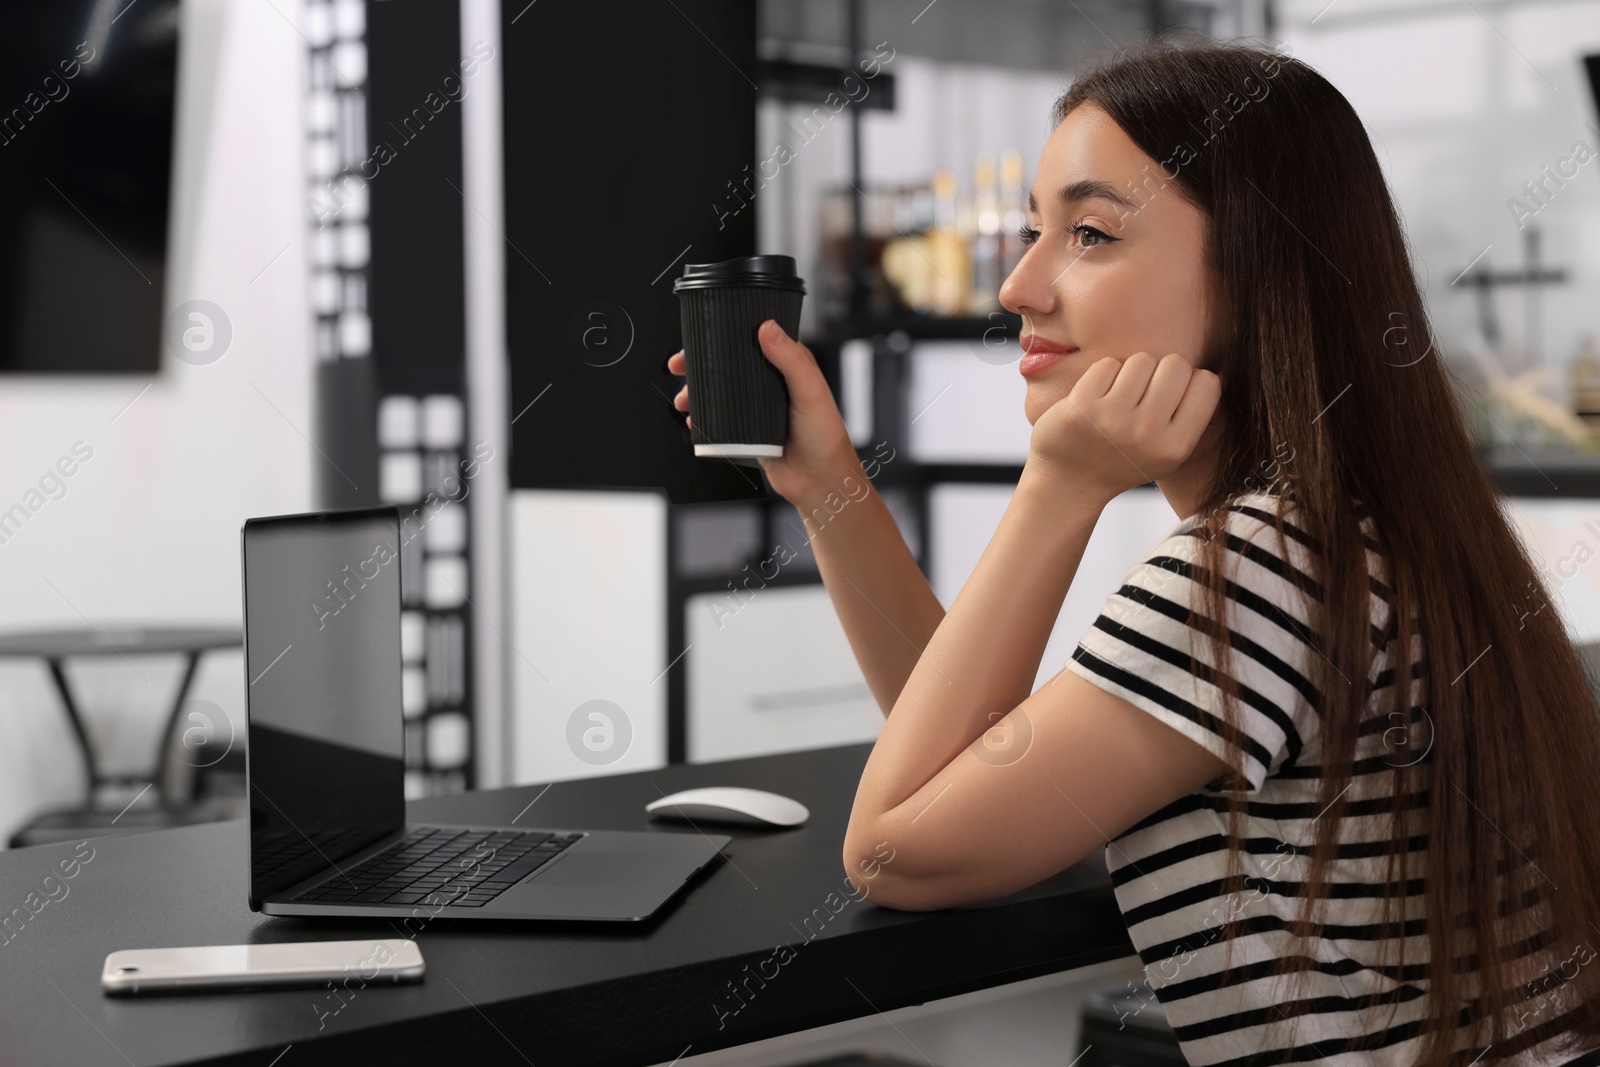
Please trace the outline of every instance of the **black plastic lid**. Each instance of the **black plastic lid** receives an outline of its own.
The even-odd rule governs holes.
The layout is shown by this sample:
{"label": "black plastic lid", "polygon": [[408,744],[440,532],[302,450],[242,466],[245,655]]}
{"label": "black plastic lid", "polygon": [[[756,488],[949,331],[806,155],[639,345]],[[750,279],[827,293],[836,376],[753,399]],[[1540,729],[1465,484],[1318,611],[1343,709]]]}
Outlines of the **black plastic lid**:
{"label": "black plastic lid", "polygon": [[794,257],[786,255],[757,255],[708,264],[685,264],[683,276],[674,282],[674,292],[690,289],[744,287],[775,288],[805,293],[804,281],[798,276]]}

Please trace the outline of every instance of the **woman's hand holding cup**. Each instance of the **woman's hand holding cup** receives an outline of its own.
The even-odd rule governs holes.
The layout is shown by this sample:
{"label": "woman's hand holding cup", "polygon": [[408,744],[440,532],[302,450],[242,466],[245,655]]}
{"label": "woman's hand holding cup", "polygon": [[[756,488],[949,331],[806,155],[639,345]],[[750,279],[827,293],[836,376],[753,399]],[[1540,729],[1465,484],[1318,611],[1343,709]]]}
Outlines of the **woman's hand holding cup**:
{"label": "woman's hand holding cup", "polygon": [[[804,345],[789,337],[776,321],[763,321],[757,335],[763,355],[782,373],[789,394],[788,435],[783,457],[757,457],[774,491],[798,508],[817,490],[825,492],[858,467],[859,460],[832,393],[812,352]],[[681,350],[669,357],[666,369],[676,376],[687,374],[685,353]],[[680,411],[691,411],[687,384],[673,398],[674,407]]]}

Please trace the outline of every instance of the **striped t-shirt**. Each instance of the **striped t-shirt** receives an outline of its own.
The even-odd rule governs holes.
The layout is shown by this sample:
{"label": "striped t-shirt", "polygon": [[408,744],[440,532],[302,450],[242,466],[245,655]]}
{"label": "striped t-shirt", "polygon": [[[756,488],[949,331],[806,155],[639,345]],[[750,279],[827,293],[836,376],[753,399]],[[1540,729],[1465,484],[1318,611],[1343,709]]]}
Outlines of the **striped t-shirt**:
{"label": "striped t-shirt", "polygon": [[[1422,886],[1427,832],[1426,791],[1430,776],[1421,726],[1397,733],[1384,690],[1395,680],[1385,569],[1366,517],[1373,634],[1384,650],[1367,681],[1372,688],[1330,879],[1339,885],[1307,950],[1314,958],[1305,978],[1278,975],[1290,950],[1320,815],[1320,717],[1312,701],[1320,600],[1316,560],[1290,509],[1285,512],[1287,560],[1271,520],[1282,498],[1254,492],[1235,497],[1212,524],[1226,575],[1241,737],[1227,729],[1220,688],[1191,669],[1190,652],[1205,669],[1214,662],[1203,631],[1187,624],[1189,608],[1205,611],[1201,516],[1185,518],[1125,577],[1073,654],[1067,668],[1151,714],[1228,762],[1234,746],[1241,750],[1246,790],[1241,866],[1247,888],[1226,893],[1227,792],[1238,783],[1222,779],[1160,810],[1108,842],[1106,857],[1117,901],[1147,975],[1139,995],[1163,1012],[1191,1065],[1255,1065],[1310,1062],[1371,1066],[1414,1064],[1426,1037],[1426,912]],[[1405,972],[1386,965],[1399,957],[1378,938],[1385,860],[1363,844],[1387,839],[1393,765],[1414,764],[1411,781],[1421,794],[1408,814],[1413,867],[1407,872]],[[1515,1063],[1531,1065],[1600,1063],[1600,1053],[1561,1056],[1552,1049],[1569,1020],[1558,989],[1529,999],[1511,1034],[1538,1041]],[[1240,928],[1232,944],[1234,970],[1223,985],[1225,924]],[[1413,716],[1421,682],[1411,681]],[[1414,639],[1411,661],[1420,659],[1420,639]]]}

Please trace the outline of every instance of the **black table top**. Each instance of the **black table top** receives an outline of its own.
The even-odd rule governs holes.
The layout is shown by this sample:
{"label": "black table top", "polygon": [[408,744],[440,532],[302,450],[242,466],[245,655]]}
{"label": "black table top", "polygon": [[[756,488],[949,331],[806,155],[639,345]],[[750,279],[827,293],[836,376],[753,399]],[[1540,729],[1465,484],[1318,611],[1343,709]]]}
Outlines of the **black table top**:
{"label": "black table top", "polygon": [[813,815],[803,827],[778,830],[716,826],[733,838],[717,859],[646,923],[530,923],[433,919],[416,934],[428,967],[422,984],[109,998],[98,987],[103,957],[115,949],[402,936],[386,919],[307,920],[251,914],[246,903],[244,822],[237,821],[92,840],[93,855],[68,880],[44,884],[75,844],[0,852],[0,907],[12,920],[0,953],[0,1063],[74,1065],[221,1063],[266,1067],[291,1044],[279,1067],[324,1063],[649,1064],[1133,954],[1104,867],[1102,850],[1043,883],[998,901],[929,913],[893,911],[853,897],[843,874],[842,842],[856,783],[872,746],[866,743],[413,801],[411,819],[697,833],[685,824],[651,820],[642,808],[665,793],[702,785],[740,785],[777,791],[806,803]]}
{"label": "black table top", "polygon": [[108,623],[102,626],[76,629],[0,633],[0,656],[34,656],[48,659],[88,655],[117,655],[192,652],[242,645],[242,631],[237,628],[210,627],[133,626]]}

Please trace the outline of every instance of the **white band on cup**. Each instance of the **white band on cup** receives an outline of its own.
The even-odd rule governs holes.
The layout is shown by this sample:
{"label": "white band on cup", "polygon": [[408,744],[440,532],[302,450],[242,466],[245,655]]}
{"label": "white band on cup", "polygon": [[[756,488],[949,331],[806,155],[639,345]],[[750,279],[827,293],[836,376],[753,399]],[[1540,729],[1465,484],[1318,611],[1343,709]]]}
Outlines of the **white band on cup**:
{"label": "white band on cup", "polygon": [[783,446],[773,444],[699,443],[694,445],[695,456],[702,456],[732,458],[765,457],[781,457],[783,453]]}

